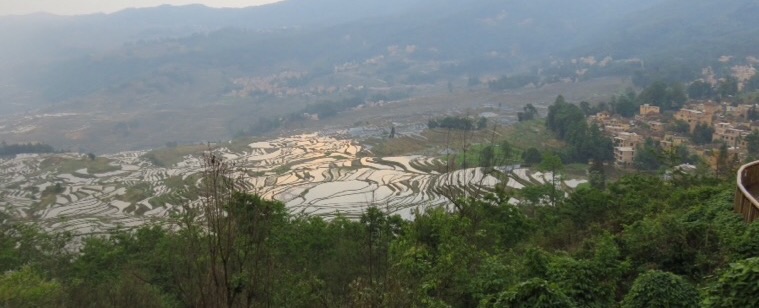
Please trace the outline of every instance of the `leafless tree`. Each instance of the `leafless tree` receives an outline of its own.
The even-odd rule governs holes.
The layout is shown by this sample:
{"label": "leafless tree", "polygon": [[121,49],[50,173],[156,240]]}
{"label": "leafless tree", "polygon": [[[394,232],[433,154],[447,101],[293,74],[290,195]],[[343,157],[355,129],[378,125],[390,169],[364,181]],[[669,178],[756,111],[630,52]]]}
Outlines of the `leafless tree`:
{"label": "leafless tree", "polygon": [[177,246],[177,252],[174,272],[179,290],[186,304],[201,307],[271,307],[271,283],[273,259],[267,245],[271,232],[272,218],[277,212],[270,205],[275,202],[262,201],[259,197],[243,193],[243,172],[234,172],[235,165],[224,162],[222,158],[209,151],[203,156],[203,172],[200,187],[200,199],[184,204],[182,213],[176,217],[178,231],[182,236],[182,241]]}

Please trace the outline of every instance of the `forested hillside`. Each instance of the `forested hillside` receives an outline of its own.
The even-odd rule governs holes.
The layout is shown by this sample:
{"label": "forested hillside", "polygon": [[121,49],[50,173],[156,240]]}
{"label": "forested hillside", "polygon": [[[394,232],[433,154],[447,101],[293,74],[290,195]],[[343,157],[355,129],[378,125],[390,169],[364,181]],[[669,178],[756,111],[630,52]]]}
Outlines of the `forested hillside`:
{"label": "forested hillside", "polygon": [[214,158],[205,179],[205,191],[216,195],[172,218],[171,228],[159,225],[76,240],[65,234],[51,234],[19,222],[5,221],[0,240],[0,304],[10,306],[59,307],[158,307],[217,306],[240,307],[407,307],[418,306],[449,307],[632,307],[756,307],[759,255],[759,224],[746,224],[732,209],[734,183],[711,178],[680,175],[669,181],[646,175],[627,176],[603,189],[582,187],[548,207],[539,202],[515,206],[508,203],[510,195],[502,193],[483,198],[452,200],[450,210],[435,208],[420,213],[410,222],[371,207],[358,221],[340,218],[329,220],[289,213],[282,204],[239,192],[223,176],[225,167]]}
{"label": "forested hillside", "polygon": [[629,15],[622,19],[615,27],[615,32],[609,33],[587,47],[591,50],[608,52],[615,57],[642,57],[652,61],[667,62],[674,59],[697,62],[701,65],[714,63],[721,55],[734,55],[743,56],[758,52],[755,43],[751,38],[756,36],[758,30],[755,24],[755,17],[759,12],[759,3],[751,0],[743,0],[720,2],[705,0],[694,0],[685,5],[680,1],[662,1],[657,5]]}

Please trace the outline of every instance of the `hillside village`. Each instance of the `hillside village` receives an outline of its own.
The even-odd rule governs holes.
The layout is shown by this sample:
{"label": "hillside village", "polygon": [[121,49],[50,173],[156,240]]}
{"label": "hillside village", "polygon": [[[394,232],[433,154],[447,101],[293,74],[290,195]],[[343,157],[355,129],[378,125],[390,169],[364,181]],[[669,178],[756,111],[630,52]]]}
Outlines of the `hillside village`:
{"label": "hillside village", "polygon": [[[615,166],[619,168],[634,168],[636,155],[644,146],[647,140],[657,143],[665,150],[672,150],[683,145],[692,154],[697,155],[715,171],[718,167],[720,151],[728,151],[721,156],[736,161],[743,161],[749,157],[749,135],[753,132],[759,133],[759,115],[756,105],[745,104],[734,106],[725,102],[703,101],[691,101],[679,110],[675,111],[662,112],[660,107],[647,104],[641,105],[637,114],[632,118],[626,118],[603,111],[588,117],[588,122],[597,124],[604,133],[613,139]],[[708,133],[708,141],[697,144],[694,140],[694,134],[703,134]]]}

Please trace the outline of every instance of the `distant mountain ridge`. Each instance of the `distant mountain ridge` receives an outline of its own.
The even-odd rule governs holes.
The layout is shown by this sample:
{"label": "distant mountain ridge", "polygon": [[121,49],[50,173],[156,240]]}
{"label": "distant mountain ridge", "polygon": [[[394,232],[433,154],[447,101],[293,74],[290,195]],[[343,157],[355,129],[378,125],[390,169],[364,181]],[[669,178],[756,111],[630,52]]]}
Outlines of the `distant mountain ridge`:
{"label": "distant mountain ridge", "polygon": [[721,1],[699,0],[686,1],[668,0],[656,6],[630,14],[613,26],[613,32],[602,37],[591,45],[587,46],[585,50],[605,51],[618,57],[646,56],[651,57],[665,57],[674,55],[695,60],[706,58],[716,60],[719,56],[734,53],[744,54],[759,53],[757,16],[759,16],[759,2],[754,0],[743,0]]}
{"label": "distant mountain ridge", "polygon": [[40,15],[0,17],[0,41],[8,43],[0,52],[0,78],[23,91],[34,89],[39,102],[54,102],[74,99],[150,78],[170,68],[191,79],[208,71],[217,71],[228,79],[234,76],[264,74],[289,69],[328,71],[337,65],[365,60],[386,53],[390,46],[413,47],[415,60],[465,64],[447,69],[449,73],[463,75],[484,69],[494,73],[512,74],[548,59],[567,59],[585,56],[654,59],[688,58],[695,62],[710,60],[730,51],[746,54],[757,53],[759,26],[752,18],[759,15],[756,0],[738,0],[723,2],[697,0],[685,2],[677,0],[530,0],[433,1],[429,0],[350,1],[346,0],[288,0],[277,3],[241,9],[218,9],[195,5],[175,7],[167,6],[73,17]]}

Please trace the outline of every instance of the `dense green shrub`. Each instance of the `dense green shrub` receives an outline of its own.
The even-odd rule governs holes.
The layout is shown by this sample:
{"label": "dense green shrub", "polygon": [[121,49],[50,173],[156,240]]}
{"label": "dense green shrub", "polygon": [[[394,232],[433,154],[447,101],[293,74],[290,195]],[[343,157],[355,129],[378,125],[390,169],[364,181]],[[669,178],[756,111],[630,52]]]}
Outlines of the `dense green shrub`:
{"label": "dense green shrub", "polygon": [[698,291],[689,283],[681,277],[671,273],[659,271],[649,271],[640,275],[635,281],[630,291],[625,297],[621,307],[626,308],[670,307],[698,307],[699,299]]}
{"label": "dense green shrub", "polygon": [[552,308],[575,307],[574,303],[554,285],[544,280],[535,278],[521,283],[509,290],[499,294],[493,298],[484,301],[480,303],[480,307],[513,307]]}
{"label": "dense green shrub", "polygon": [[729,268],[722,274],[717,282],[710,288],[708,297],[704,301],[704,307],[759,307],[759,274],[759,257],[754,257],[731,264]]}

